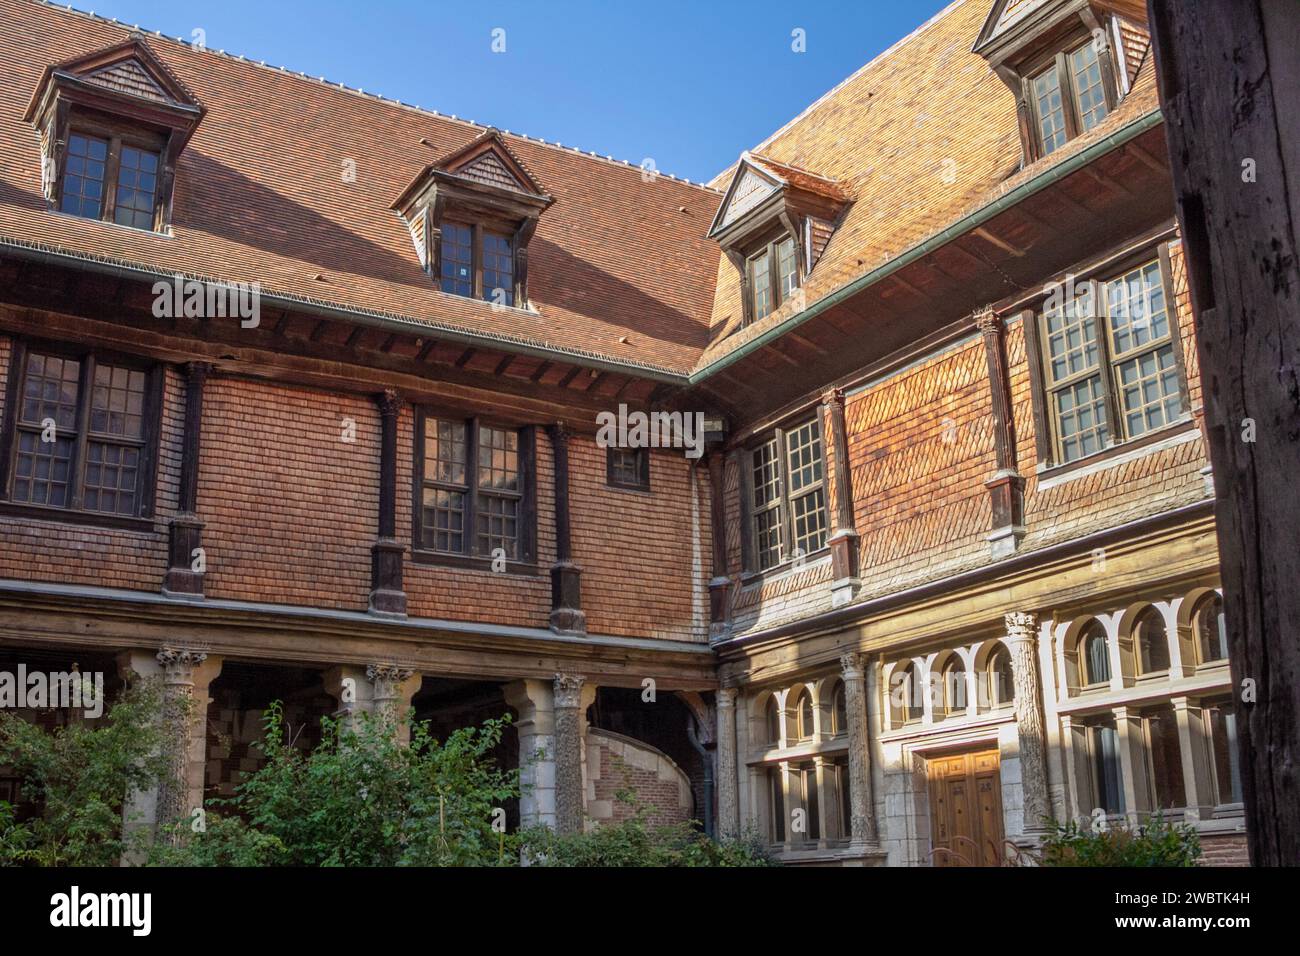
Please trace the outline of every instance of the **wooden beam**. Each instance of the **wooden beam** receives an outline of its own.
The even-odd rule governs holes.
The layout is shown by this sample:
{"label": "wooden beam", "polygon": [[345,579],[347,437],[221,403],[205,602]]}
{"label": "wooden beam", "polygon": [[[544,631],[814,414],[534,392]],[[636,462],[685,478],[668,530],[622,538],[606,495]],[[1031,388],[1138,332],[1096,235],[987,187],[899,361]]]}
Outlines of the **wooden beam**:
{"label": "wooden beam", "polygon": [[1017,258],[1023,257],[1026,253],[1026,251],[1008,242],[993,234],[984,226],[980,226],[973,230],[973,233],[991,244],[997,248]]}

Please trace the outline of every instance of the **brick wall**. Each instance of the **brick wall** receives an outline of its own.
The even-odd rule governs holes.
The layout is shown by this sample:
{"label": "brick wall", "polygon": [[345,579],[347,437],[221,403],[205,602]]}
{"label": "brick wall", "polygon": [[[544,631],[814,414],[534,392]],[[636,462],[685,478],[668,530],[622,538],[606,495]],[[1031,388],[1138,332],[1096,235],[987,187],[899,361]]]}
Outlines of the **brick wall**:
{"label": "brick wall", "polygon": [[635,792],[635,800],[647,806],[650,825],[682,823],[691,819],[693,804],[689,779],[666,755],[649,745],[609,731],[590,729],[587,734],[587,813],[597,823],[622,821],[634,815],[636,807],[616,798],[620,790]]}
{"label": "brick wall", "polygon": [[1200,862],[1205,866],[1249,866],[1246,837],[1244,833],[1231,834],[1210,836],[1202,834],[1200,838],[1203,855]]}

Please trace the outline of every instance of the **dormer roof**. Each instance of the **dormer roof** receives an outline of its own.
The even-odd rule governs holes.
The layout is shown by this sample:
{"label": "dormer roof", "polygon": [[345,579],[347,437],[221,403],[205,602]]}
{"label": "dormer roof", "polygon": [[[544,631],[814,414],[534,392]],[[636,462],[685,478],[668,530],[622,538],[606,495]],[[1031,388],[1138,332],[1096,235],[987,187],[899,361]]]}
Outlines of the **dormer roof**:
{"label": "dormer roof", "polygon": [[781,203],[781,198],[809,201],[823,214],[822,218],[829,218],[850,198],[844,188],[836,181],[801,168],[778,162],[760,154],[747,151],[742,154],[708,232],[709,237],[721,240],[746,218],[766,219],[763,209],[770,204],[774,207]]}
{"label": "dormer roof", "polygon": [[478,191],[518,200],[542,210],[554,201],[527,166],[509,146],[498,129],[489,128],[469,142],[427,165],[411,182],[391,206],[402,213],[409,209],[415,199],[424,193],[429,185],[438,181],[456,184]]}

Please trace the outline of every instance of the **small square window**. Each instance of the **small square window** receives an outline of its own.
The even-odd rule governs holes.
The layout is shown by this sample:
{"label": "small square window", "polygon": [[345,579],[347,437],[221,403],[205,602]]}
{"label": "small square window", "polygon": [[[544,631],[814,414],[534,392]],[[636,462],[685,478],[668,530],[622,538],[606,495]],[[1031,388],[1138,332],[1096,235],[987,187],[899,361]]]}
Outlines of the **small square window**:
{"label": "small square window", "polygon": [[649,453],[647,448],[638,448],[628,449],[611,447],[607,449],[607,484],[612,487],[636,490],[648,490],[650,481],[649,474]]}

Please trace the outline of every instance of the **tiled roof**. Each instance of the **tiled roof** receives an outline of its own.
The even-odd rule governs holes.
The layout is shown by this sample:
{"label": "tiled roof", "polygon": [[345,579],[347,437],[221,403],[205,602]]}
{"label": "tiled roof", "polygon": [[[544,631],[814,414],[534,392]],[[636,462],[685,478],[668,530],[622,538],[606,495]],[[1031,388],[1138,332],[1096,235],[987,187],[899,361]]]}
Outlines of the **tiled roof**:
{"label": "tiled roof", "polygon": [[[715,192],[664,175],[644,176],[642,169],[504,133],[509,148],[556,200],[543,217],[530,247],[529,296],[536,314],[443,295],[423,272],[407,227],[390,205],[421,169],[481,136],[484,128],[150,34],[147,46],[209,110],[178,163],[172,238],[49,212],[42,197],[38,136],[21,116],[46,67],[125,41],[131,27],[29,0],[0,0],[0,237],[0,241],[192,276],[261,283],[263,291],[348,309],[357,309],[681,374],[691,367],[704,346],[718,249],[704,235],[719,198]],[[343,182],[344,160],[356,162],[356,182]]]}
{"label": "tiled roof", "polygon": [[[1031,179],[1108,136],[1127,123],[1159,108],[1153,68],[1145,64],[1131,91],[1111,116],[1053,153],[1024,168],[1013,94],[971,46],[990,11],[990,0],[958,0],[922,27],[850,77],[753,150],[774,161],[807,170],[840,184],[853,202],[807,280],[803,299],[794,298],[762,320],[728,335],[740,316],[739,277],[730,262],[719,261],[710,343],[697,366],[696,374],[792,318],[801,306],[808,308]],[[724,188],[734,174],[734,166],[713,179],[713,185]]]}

